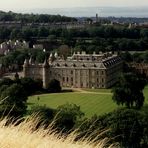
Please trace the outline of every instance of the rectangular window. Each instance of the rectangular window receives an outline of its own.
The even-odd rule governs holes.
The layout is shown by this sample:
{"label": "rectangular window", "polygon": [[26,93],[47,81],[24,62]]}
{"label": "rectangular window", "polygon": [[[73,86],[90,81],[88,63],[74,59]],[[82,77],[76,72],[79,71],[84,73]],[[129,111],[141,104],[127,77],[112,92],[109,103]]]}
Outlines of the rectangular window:
{"label": "rectangular window", "polygon": [[71,74],[72,76],[73,72],[71,69]]}
{"label": "rectangular window", "polygon": [[63,82],[65,82],[65,77],[63,77]]}
{"label": "rectangular window", "polygon": [[73,78],[71,76],[71,82],[73,82]]}

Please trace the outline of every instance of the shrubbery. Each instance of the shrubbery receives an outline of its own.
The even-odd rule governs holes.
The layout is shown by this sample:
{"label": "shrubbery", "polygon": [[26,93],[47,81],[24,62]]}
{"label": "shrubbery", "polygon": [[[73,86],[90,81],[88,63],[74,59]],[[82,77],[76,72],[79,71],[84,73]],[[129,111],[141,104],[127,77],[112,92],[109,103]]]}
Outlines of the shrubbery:
{"label": "shrubbery", "polygon": [[[74,104],[67,104],[57,107],[57,109],[52,109],[45,106],[33,106],[27,114],[26,113],[27,105],[26,100],[27,102],[27,96],[32,94],[42,89],[41,85],[41,81],[35,81],[29,78],[21,78],[23,79],[12,80],[8,79],[4,79],[0,81],[0,112],[1,116],[9,115],[11,117],[17,117],[21,116],[34,114],[37,116],[38,122],[34,127],[33,130],[35,130],[43,126],[46,128],[52,123],[52,128],[58,132],[62,134],[67,135],[71,131],[77,130],[78,134],[75,140],[86,138],[97,141],[98,139],[107,137],[111,139],[111,143],[119,142],[122,148],[127,148],[125,147],[137,148],[148,147],[148,107],[146,106],[140,110],[128,109],[126,108],[118,109],[110,113],[100,116],[94,115],[91,119],[84,118],[84,113],[80,109],[80,107]],[[49,88],[50,92],[57,92],[61,91],[60,83],[56,80],[52,80],[49,84]],[[137,87],[135,83],[138,81],[137,85],[139,86],[141,91],[145,84],[140,82],[146,82],[144,81],[140,81],[134,77],[130,77],[127,75],[129,83],[131,78],[133,87]],[[99,135],[101,131],[105,134]],[[123,85],[124,79],[121,79]],[[127,82],[128,86],[130,86]]]}
{"label": "shrubbery", "polygon": [[7,87],[5,86],[7,85],[3,85],[1,88],[1,89],[5,87],[1,93],[0,98],[0,114],[6,116],[10,116],[14,117],[23,116],[26,111],[27,106],[26,104],[27,98],[27,94],[22,85],[18,84],[13,84]]}
{"label": "shrubbery", "polygon": [[39,91],[42,91],[42,81],[38,80],[33,80],[29,78],[20,78],[22,79],[16,78],[18,79],[13,80],[6,78],[1,80],[0,81],[0,112],[1,116],[6,116],[15,117],[22,116],[26,113],[27,105],[27,97],[32,94]]}
{"label": "shrubbery", "polygon": [[49,83],[47,89],[48,92],[54,93],[61,92],[61,88],[60,83],[58,80],[54,79],[52,79]]}
{"label": "shrubbery", "polygon": [[71,130],[73,129],[74,131],[74,128],[79,121],[81,120],[84,115],[84,114],[80,109],[80,107],[74,104],[65,104],[61,106],[60,106],[56,109],[52,109],[45,106],[33,106],[29,112],[30,115],[36,115],[38,117],[39,121],[39,122],[36,127],[37,128],[43,125],[45,126],[43,127],[48,127],[51,122],[53,122],[52,124],[53,128],[54,128],[58,131],[62,133],[67,133]]}

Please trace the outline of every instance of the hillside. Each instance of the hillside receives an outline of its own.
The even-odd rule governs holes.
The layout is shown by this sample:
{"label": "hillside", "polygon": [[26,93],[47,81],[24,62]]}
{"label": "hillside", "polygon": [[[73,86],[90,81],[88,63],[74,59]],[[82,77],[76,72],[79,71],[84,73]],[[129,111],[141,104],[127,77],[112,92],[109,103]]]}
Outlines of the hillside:
{"label": "hillside", "polygon": [[25,23],[42,23],[57,22],[69,22],[76,21],[76,19],[71,17],[69,17],[58,15],[41,14],[29,14],[15,13],[11,11],[8,12],[0,11],[0,22],[4,22],[11,21],[9,22],[15,21],[19,21]]}

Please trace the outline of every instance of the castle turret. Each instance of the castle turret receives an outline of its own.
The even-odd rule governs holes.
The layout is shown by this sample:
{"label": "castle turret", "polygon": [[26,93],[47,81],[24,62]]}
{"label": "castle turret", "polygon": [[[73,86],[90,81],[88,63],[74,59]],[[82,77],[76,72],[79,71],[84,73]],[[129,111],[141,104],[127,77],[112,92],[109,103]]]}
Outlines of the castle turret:
{"label": "castle turret", "polygon": [[28,66],[29,64],[29,60],[27,59],[25,59],[24,64],[24,66]]}
{"label": "castle turret", "polygon": [[58,54],[59,53],[55,52],[54,56],[57,60],[58,56]]}
{"label": "castle turret", "polygon": [[29,64],[33,64],[33,60],[32,57],[30,57],[29,62]]}
{"label": "castle turret", "polygon": [[46,59],[45,60],[43,64],[43,87],[46,89],[48,85],[49,81],[49,65]]}
{"label": "castle turret", "polygon": [[23,69],[24,77],[28,77],[28,71],[27,73],[29,66],[29,60],[27,59],[26,58],[24,62]]}
{"label": "castle turret", "polygon": [[52,59],[51,61],[52,57],[52,53],[51,53],[48,59],[48,61],[51,65]]}

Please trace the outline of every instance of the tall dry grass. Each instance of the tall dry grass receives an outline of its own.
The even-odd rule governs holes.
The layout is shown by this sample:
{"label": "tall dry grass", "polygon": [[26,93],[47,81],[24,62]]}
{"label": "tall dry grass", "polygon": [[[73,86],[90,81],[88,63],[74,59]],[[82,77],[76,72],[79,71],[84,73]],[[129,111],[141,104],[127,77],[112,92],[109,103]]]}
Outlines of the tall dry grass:
{"label": "tall dry grass", "polygon": [[[52,129],[52,124],[48,127],[50,128],[45,129],[42,127],[41,126],[38,130],[34,130],[33,127],[35,127],[38,119],[33,118],[29,119],[31,118],[25,120],[19,124],[16,122],[11,124],[11,122],[8,126],[4,126],[7,124],[8,120],[6,119],[1,120],[0,123],[0,148],[102,148],[106,147],[108,140],[107,138],[99,141],[97,142],[90,141],[89,139],[85,139],[76,141],[74,140],[76,137],[76,132],[74,132],[65,137],[53,130]],[[118,146],[112,145],[108,146],[111,147],[116,147]]]}

